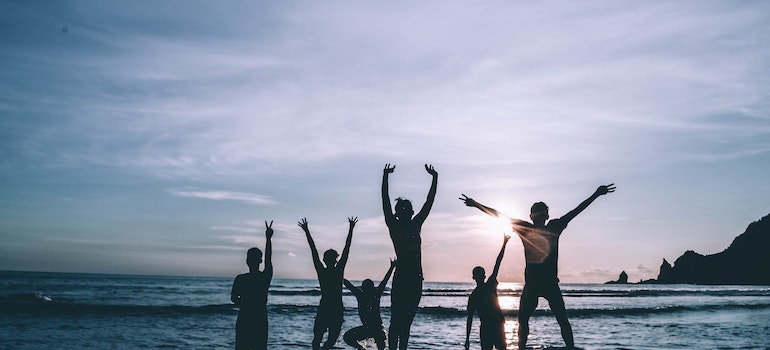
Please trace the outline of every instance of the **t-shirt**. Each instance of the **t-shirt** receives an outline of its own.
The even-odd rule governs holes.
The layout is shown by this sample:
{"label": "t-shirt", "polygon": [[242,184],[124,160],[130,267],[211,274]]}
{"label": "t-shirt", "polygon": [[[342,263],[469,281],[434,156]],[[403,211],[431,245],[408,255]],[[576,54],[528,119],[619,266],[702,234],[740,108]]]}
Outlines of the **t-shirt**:
{"label": "t-shirt", "polygon": [[558,252],[559,238],[561,234],[566,227],[566,222],[560,219],[555,219],[550,221],[543,227],[536,227],[532,224],[525,221],[517,220],[512,223],[512,228],[520,237],[524,246],[526,263],[525,274],[525,283],[551,283],[558,282]]}

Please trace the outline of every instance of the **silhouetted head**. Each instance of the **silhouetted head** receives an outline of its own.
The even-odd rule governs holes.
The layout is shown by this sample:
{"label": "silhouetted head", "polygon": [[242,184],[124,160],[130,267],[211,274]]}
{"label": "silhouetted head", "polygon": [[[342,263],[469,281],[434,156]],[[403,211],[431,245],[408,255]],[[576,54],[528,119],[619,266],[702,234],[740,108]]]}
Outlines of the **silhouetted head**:
{"label": "silhouetted head", "polygon": [[339,255],[336,250],[332,249],[331,249],[324,251],[323,258],[323,262],[325,263],[326,267],[332,267],[336,265],[337,259]]}
{"label": "silhouetted head", "polygon": [[534,225],[543,224],[549,219],[548,207],[545,203],[541,202],[537,202],[532,205],[530,217]]}
{"label": "silhouetted head", "polygon": [[247,257],[246,262],[247,266],[251,269],[255,269],[258,268],[262,261],[263,254],[261,250],[258,248],[250,248],[247,252]]}
{"label": "silhouetted head", "polygon": [[396,218],[400,220],[405,219],[411,219],[414,213],[412,205],[410,201],[406,199],[400,197],[396,199],[395,210],[394,214]]}
{"label": "silhouetted head", "polygon": [[362,291],[366,292],[370,292],[374,290],[374,284],[372,280],[370,279],[366,279],[362,282],[361,287]]}
{"label": "silhouetted head", "polygon": [[472,277],[475,281],[480,282],[484,282],[485,277],[485,269],[480,266],[476,266],[472,271]]}

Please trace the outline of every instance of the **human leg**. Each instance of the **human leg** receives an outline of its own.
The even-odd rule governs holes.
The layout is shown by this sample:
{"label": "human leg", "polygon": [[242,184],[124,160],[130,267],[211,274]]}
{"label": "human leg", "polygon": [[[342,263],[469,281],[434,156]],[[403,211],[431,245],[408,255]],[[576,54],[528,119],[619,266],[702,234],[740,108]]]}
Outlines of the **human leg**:
{"label": "human leg", "polygon": [[415,316],[416,310],[416,306],[415,309],[408,313],[404,318],[404,324],[401,330],[401,334],[399,340],[399,350],[406,350],[407,348],[410,335],[411,326],[413,322]]}
{"label": "human leg", "polygon": [[574,344],[572,328],[567,316],[566,307],[560,290],[557,284],[555,291],[550,295],[546,297],[549,302],[549,305],[555,316],[560,327],[563,340],[564,340],[567,348],[574,348]]}
{"label": "human leg", "polygon": [[484,350],[491,350],[493,347],[493,343],[492,339],[493,331],[488,324],[482,323],[480,329],[479,333],[481,349]]}
{"label": "human leg", "polygon": [[525,286],[520,299],[520,308],[518,316],[519,329],[518,332],[518,342],[520,350],[525,348],[529,332],[529,319],[533,313],[537,306],[538,297],[537,294],[529,292]]}
{"label": "human leg", "polygon": [[490,339],[489,344],[490,342],[490,348],[494,347],[499,350],[505,350],[507,347],[505,335],[505,323],[504,318],[501,322],[494,324],[490,329],[490,333],[488,337]]}
{"label": "human leg", "polygon": [[357,349],[361,350],[365,349],[359,342],[362,340],[366,339],[365,328],[364,326],[359,326],[351,329],[344,333],[343,338],[344,342],[349,345]]}
{"label": "human leg", "polygon": [[327,339],[322,349],[327,350],[333,348],[337,341],[341,332],[342,321],[329,326],[328,331]]}
{"label": "human leg", "polygon": [[381,325],[376,327],[372,327],[369,332],[369,333],[374,339],[377,346],[378,350],[384,350],[386,346],[385,344],[386,342],[386,335],[384,330],[382,326]]}
{"label": "human leg", "polygon": [[257,329],[257,333],[255,341],[255,350],[267,350],[268,330],[268,321],[267,316],[268,315],[264,314],[256,328]]}
{"label": "human leg", "polygon": [[244,312],[239,314],[236,324],[236,342],[235,346],[236,350],[246,349],[249,350],[256,348],[259,338],[258,339],[259,333],[253,330],[258,329],[258,323],[254,315]]}
{"label": "human leg", "polygon": [[317,316],[315,321],[313,330],[314,336],[311,345],[313,350],[321,350],[321,343],[323,336],[326,331],[328,327],[324,321],[319,317]]}
{"label": "human leg", "polygon": [[411,326],[414,320],[421,299],[422,291],[422,281],[421,277],[418,281],[414,281],[407,295],[405,306],[403,321],[403,326],[401,329],[401,333],[399,341],[399,350],[406,350],[408,345],[408,341],[410,337]]}
{"label": "human leg", "polygon": [[400,307],[395,304],[393,304],[391,308],[391,315],[390,324],[388,330],[388,344],[389,350],[394,350],[398,349],[399,340],[402,333],[401,329],[404,322],[404,318],[402,315],[403,313]]}

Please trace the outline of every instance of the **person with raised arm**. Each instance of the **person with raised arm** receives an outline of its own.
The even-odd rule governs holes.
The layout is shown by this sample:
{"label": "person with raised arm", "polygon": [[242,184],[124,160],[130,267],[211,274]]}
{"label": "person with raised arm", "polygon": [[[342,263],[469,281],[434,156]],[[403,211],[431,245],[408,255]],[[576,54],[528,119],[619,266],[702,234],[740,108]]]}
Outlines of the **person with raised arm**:
{"label": "person with raised arm", "polygon": [[366,349],[359,342],[369,338],[373,338],[379,350],[384,350],[386,337],[381,316],[380,300],[385,290],[388,281],[396,265],[396,260],[391,260],[389,269],[376,289],[372,280],[367,279],[362,282],[361,287],[356,287],[348,280],[344,278],[344,284],[353,294],[356,297],[358,305],[358,312],[362,325],[349,330],[343,335],[343,339],[348,345],[361,350]]}
{"label": "person with raised arm", "polygon": [[[314,324],[312,346],[312,350],[325,349],[331,349],[335,344],[339,336],[344,318],[344,309],[342,301],[342,291],[344,271],[348,259],[353,230],[358,218],[348,217],[349,229],[345,245],[341,257],[337,260],[338,254],[335,250],[329,249],[324,252],[322,264],[314,241],[309,230],[307,219],[303,218],[298,224],[304,231],[309,244],[314,265],[318,278],[321,291],[321,298]],[[328,331],[327,339],[322,348],[321,343],[323,336]]]}
{"label": "person with raised arm", "polygon": [[499,305],[497,290],[498,283],[497,278],[501,262],[503,258],[506,246],[511,236],[509,235],[504,235],[504,242],[496,260],[493,271],[485,283],[485,271],[483,267],[479,266],[475,267],[472,272],[472,276],[476,283],[476,287],[469,297],[467,309],[468,313],[466,331],[465,349],[469,349],[470,343],[470,335],[474,314],[478,313],[480,321],[480,337],[482,350],[489,350],[494,347],[500,350],[505,350],[506,346],[505,331],[504,327],[505,319]]}
{"label": "person with raised arm", "polygon": [[259,266],[262,262],[263,255],[259,248],[250,248],[247,252],[246,263],[249,269],[248,273],[238,275],[234,281],[231,292],[231,300],[239,309],[236,324],[236,342],[235,346],[237,350],[250,350],[254,349],[267,350],[268,327],[267,308],[268,289],[273,275],[273,267],[271,259],[272,251],[272,245],[271,240],[274,232],[272,228],[272,220],[269,225],[265,220],[266,231],[265,264],[263,271],[259,272]]}
{"label": "person with raised arm", "polygon": [[432,183],[425,202],[421,210],[415,216],[411,201],[398,197],[395,204],[395,213],[391,208],[388,186],[388,176],[395,171],[395,165],[386,164],[383,171],[382,188],[382,202],[385,219],[399,264],[395,269],[391,292],[391,320],[388,332],[389,350],[407,350],[410,331],[422,294],[423,274],[421,260],[421,229],[433,205],[436,193],[438,174],[432,165],[425,164],[425,169],[432,177]]}
{"label": "person with raised arm", "polygon": [[561,291],[558,284],[558,259],[559,239],[569,222],[584,210],[599,197],[615,191],[614,183],[598,187],[594,193],[575,208],[560,218],[548,221],[549,217],[548,206],[542,202],[533,203],[530,216],[532,223],[525,221],[511,218],[500,213],[495,209],[481,204],[463,194],[460,199],[469,207],[474,207],[494,217],[503,217],[509,220],[513,229],[520,237],[524,248],[526,264],[525,271],[525,284],[520,299],[518,320],[519,324],[519,348],[525,348],[529,331],[529,319],[537,306],[539,297],[545,297],[560,326],[562,338],[568,348],[574,348],[573,332],[567,316],[566,309]]}

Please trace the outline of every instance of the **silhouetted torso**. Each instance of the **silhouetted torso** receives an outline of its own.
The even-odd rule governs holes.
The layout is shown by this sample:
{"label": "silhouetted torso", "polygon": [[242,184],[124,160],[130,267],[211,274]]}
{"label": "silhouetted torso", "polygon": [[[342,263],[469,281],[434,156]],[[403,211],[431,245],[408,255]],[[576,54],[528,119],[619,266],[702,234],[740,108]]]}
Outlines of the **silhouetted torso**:
{"label": "silhouetted torso", "polygon": [[558,283],[558,253],[559,239],[561,234],[566,227],[566,223],[559,219],[555,219],[547,222],[544,227],[536,227],[532,224],[525,221],[517,220],[512,224],[513,229],[520,237],[524,247],[526,264],[525,273],[525,283],[529,284],[532,283],[538,284],[545,283]]}
{"label": "silhouetted torso", "polygon": [[238,275],[233,283],[234,294],[239,295],[240,299],[237,305],[240,309],[239,314],[239,318],[244,317],[250,317],[264,314],[266,317],[266,307],[268,295],[268,289],[270,281],[270,276],[262,272],[256,272],[254,273],[247,273]]}
{"label": "silhouetted torso", "polygon": [[381,297],[376,291],[365,292],[358,288],[352,292],[356,296],[358,304],[358,313],[363,325],[367,327],[381,327],[383,323],[381,317],[380,301]]}
{"label": "silhouetted torso", "polygon": [[336,313],[341,313],[344,311],[342,300],[343,276],[344,270],[338,266],[330,268],[324,268],[318,271],[318,276],[320,288],[322,293],[319,307],[323,312]]}
{"label": "silhouetted torso", "polygon": [[498,280],[492,279],[479,285],[474,289],[469,298],[469,308],[474,308],[479,316],[482,326],[487,323],[498,324],[496,323],[504,322],[504,316],[500,308],[497,293]]}
{"label": "silhouetted torso", "polygon": [[395,270],[394,279],[394,284],[398,280],[422,280],[423,274],[421,260],[421,239],[420,234],[421,228],[421,224],[410,220],[406,221],[397,220],[389,225],[396,255],[399,262]]}

